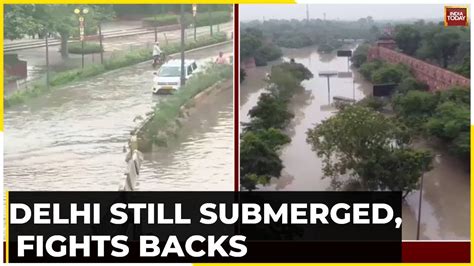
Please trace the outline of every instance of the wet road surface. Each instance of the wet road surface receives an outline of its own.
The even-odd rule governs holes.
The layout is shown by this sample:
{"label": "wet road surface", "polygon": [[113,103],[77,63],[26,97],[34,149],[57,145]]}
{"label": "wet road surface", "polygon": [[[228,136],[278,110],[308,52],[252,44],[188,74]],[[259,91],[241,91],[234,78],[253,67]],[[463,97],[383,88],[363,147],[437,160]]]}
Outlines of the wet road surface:
{"label": "wet road surface", "polygon": [[[4,162],[5,190],[117,190],[123,179],[125,167],[123,147],[130,136],[130,132],[137,124],[136,116],[144,116],[161,99],[151,94],[152,70],[148,62],[107,73],[91,79],[56,89],[48,94],[32,100],[25,105],[5,110],[5,149]],[[217,51],[232,52],[232,44],[227,44],[219,47],[187,53],[188,58],[198,60],[198,64],[209,61],[211,57],[216,57]],[[215,147],[210,144],[182,151],[182,158],[188,158],[193,164],[198,164],[202,157],[195,154],[209,152]],[[220,126],[209,126],[207,134],[199,134],[188,136],[204,141],[222,141],[216,137],[222,134]],[[225,113],[228,107],[224,100],[220,99],[215,107],[221,112]],[[167,164],[183,164],[178,160],[167,160]],[[146,169],[148,164],[144,162],[144,175],[154,172]],[[219,167],[233,168],[223,162]],[[215,119],[213,114],[207,120]],[[183,190],[183,185],[175,187]],[[221,93],[222,98],[229,96]],[[160,182],[158,176],[154,182]],[[219,121],[221,126],[226,121]],[[177,179],[182,176],[177,172]],[[224,114],[222,120],[227,119]]]}

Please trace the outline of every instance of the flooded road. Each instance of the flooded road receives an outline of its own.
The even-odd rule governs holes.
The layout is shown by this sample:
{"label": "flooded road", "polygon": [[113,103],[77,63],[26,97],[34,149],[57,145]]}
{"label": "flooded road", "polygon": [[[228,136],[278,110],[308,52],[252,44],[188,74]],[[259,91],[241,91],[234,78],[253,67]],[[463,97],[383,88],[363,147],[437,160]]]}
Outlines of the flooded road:
{"label": "flooded road", "polygon": [[[152,70],[148,62],[107,73],[85,81],[72,84],[30,101],[27,105],[12,108],[5,111],[5,148],[4,163],[5,189],[12,190],[117,190],[123,179],[126,166],[124,161],[125,155],[122,150],[130,135],[131,131],[139,121],[134,121],[136,117],[148,113],[160,98],[151,94]],[[218,47],[187,53],[187,58],[198,60],[198,64],[203,64],[216,56],[217,51],[232,52],[232,44],[228,44]],[[203,158],[195,154],[211,152],[214,146],[205,145],[196,149],[182,150],[182,155],[196,165]],[[201,141],[206,138],[214,140],[219,133],[212,130],[222,130],[219,126],[205,128],[211,131],[200,135],[191,131],[189,138],[195,137]],[[215,107],[224,112],[228,107],[223,99]],[[165,164],[183,164],[178,160],[168,160]],[[226,176],[231,184],[233,176]],[[232,169],[232,165],[219,166]],[[144,169],[144,173],[153,171]],[[161,182],[157,176],[155,182]],[[182,177],[178,172],[176,178]],[[220,97],[228,97],[222,93]],[[183,189],[182,185],[175,188]],[[212,115],[208,119],[214,119]]]}
{"label": "flooded road", "polygon": [[233,89],[226,89],[214,95],[206,96],[205,101],[198,104],[198,111],[193,113],[181,129],[177,141],[170,143],[168,147],[153,147],[152,152],[144,154],[145,160],[143,164],[139,182],[139,190],[188,190],[199,191],[210,190],[233,191],[234,164],[233,115]]}
{"label": "flooded road", "polygon": [[[306,142],[306,130],[332,115],[337,110],[328,104],[328,91],[326,78],[317,77],[320,71],[348,71],[347,58],[337,57],[333,54],[323,55],[317,54],[315,46],[301,49],[284,49],[285,61],[294,58],[296,62],[304,64],[313,74],[315,78],[303,82],[304,90],[295,95],[289,107],[295,116],[289,127],[291,143],[283,148],[281,156],[284,166],[281,178],[272,180],[272,184],[262,189],[307,190],[328,190],[330,185],[329,179],[321,179],[321,161]],[[247,112],[257,103],[258,97],[263,91],[265,83],[262,79],[266,72],[270,72],[270,66],[256,68],[255,72],[251,70],[247,71],[247,77],[241,87],[241,117],[243,122],[248,121]],[[354,79],[333,77],[330,80],[330,103],[333,96],[341,96],[358,99],[362,99],[368,92],[369,85],[360,75],[355,75]]]}
{"label": "flooded road", "polygon": [[[311,149],[310,145],[306,144],[306,130],[334,114],[337,110],[328,104],[333,102],[332,97],[341,96],[360,100],[371,92],[371,85],[356,71],[352,71],[352,77],[348,78],[331,77],[330,82],[330,99],[328,103],[328,87],[326,78],[317,76],[319,71],[335,71],[348,72],[347,59],[342,57],[336,57],[335,53],[320,55],[314,47],[300,49],[288,49],[284,50],[285,61],[294,58],[296,62],[304,64],[313,74],[314,78],[302,83],[304,89],[295,95],[289,107],[295,116],[288,128],[291,143],[283,148],[280,156],[284,166],[281,177],[277,179],[272,179],[270,184],[260,190],[311,191],[334,190],[329,179],[322,179],[322,162]],[[431,148],[437,156],[433,170],[425,175],[423,197],[420,239],[437,239],[450,240],[469,239],[469,170],[457,159],[445,151]],[[241,111],[240,116],[242,121],[248,121],[247,112],[257,103],[258,97],[264,90],[265,83],[263,80],[265,73],[270,71],[270,66],[247,70],[246,80],[241,84]],[[403,205],[403,217],[404,221],[403,234],[403,239],[416,239],[416,233],[419,192],[413,192],[407,198]],[[355,45],[347,48],[355,49]]]}

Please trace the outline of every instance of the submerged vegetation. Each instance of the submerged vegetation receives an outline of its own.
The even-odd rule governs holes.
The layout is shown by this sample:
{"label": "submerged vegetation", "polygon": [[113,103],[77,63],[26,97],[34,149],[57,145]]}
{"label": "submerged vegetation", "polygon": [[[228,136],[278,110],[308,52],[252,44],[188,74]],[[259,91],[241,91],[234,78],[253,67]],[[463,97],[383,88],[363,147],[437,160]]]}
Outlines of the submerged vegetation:
{"label": "submerged vegetation", "polygon": [[[52,72],[49,86],[46,85],[44,80],[39,81],[31,85],[31,89],[18,91],[10,95],[4,97],[4,103],[6,108],[23,103],[29,99],[31,99],[48,92],[52,89],[65,85],[69,83],[79,81],[96,76],[105,72],[132,65],[152,59],[151,49],[145,48],[130,52],[113,56],[104,62],[104,64],[98,64],[86,65],[84,69],[80,68],[54,73]],[[225,33],[214,34],[214,37],[203,37],[199,38],[195,41],[187,42],[185,49],[188,50],[213,44],[222,42],[226,40],[226,36]],[[180,46],[176,44],[171,44],[163,47],[163,51],[167,54],[171,54],[179,52]]]}
{"label": "submerged vegetation", "polygon": [[414,149],[409,146],[411,140],[409,130],[392,117],[387,117],[379,112],[362,105],[352,105],[344,108],[333,116],[323,121],[307,132],[307,140],[317,154],[323,161],[323,170],[324,176],[332,178],[333,185],[339,189],[345,185],[357,183],[361,189],[375,191],[381,190],[402,191],[405,196],[417,187],[418,181],[422,174],[431,168],[432,155],[427,151]]}
{"label": "submerged vegetation", "polygon": [[282,52],[280,48],[276,46],[268,39],[264,36],[261,30],[251,28],[247,28],[241,32],[240,47],[241,56],[242,60],[250,58],[254,58],[256,66],[262,66],[267,65],[268,61],[276,60],[282,56]]}
{"label": "submerged vegetation", "polygon": [[[390,104],[397,118],[412,131],[412,133],[418,136],[435,137],[445,142],[451,150],[456,154],[467,160],[469,157],[469,148],[470,142],[469,135],[470,113],[470,91],[466,88],[455,86],[442,91],[431,92],[427,91],[428,86],[421,82],[417,81],[406,66],[400,64],[396,65],[379,61],[365,62],[360,63],[359,71],[366,79],[374,83],[385,83],[392,82],[397,84],[396,90],[391,98]],[[359,47],[354,54],[358,53]],[[364,51],[359,51],[362,55]]]}
{"label": "submerged vegetation", "polygon": [[290,139],[284,131],[293,116],[288,110],[288,103],[296,91],[301,88],[301,82],[313,77],[312,73],[303,65],[298,63],[283,63],[272,67],[267,92],[262,93],[259,98],[257,105],[250,110],[249,115],[251,119],[249,123],[243,124],[243,132],[241,136],[240,155],[241,168],[240,172],[241,186],[246,189],[251,190],[255,189],[257,185],[267,184],[272,177],[279,178],[283,165],[279,155],[282,146],[290,142]]}
{"label": "submerged vegetation", "polygon": [[159,145],[166,145],[170,137],[175,134],[175,130],[179,125],[177,119],[182,115],[181,108],[186,105],[198,94],[206,89],[223,80],[228,80],[232,78],[232,65],[210,65],[205,71],[198,73],[190,78],[184,86],[182,87],[175,93],[166,98],[166,100],[160,102],[155,106],[152,119],[146,125],[144,134],[146,138]]}

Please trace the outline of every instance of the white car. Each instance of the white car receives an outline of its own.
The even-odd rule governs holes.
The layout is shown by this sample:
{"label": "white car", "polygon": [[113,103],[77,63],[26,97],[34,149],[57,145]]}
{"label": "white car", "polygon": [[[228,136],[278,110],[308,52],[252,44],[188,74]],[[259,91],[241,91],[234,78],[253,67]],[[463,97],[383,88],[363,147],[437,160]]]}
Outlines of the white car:
{"label": "white car", "polygon": [[[154,72],[153,87],[153,94],[169,94],[174,92],[178,90],[181,86],[181,60],[177,59],[174,59],[167,62],[161,66],[158,72]],[[185,80],[189,79],[192,75],[198,71],[198,67],[195,60],[185,60]]]}

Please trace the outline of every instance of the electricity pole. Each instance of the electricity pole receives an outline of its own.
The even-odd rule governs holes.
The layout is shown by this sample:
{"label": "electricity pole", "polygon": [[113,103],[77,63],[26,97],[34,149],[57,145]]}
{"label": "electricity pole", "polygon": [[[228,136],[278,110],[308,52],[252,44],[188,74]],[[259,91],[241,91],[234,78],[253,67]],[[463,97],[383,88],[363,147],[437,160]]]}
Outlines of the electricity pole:
{"label": "electricity pole", "polygon": [[104,62],[103,52],[104,52],[102,39],[101,22],[99,22],[98,25],[99,36],[100,52],[100,56],[101,64],[105,63]]}
{"label": "electricity pole", "polygon": [[45,38],[46,56],[46,84],[48,89],[50,85],[50,79],[49,62],[49,51],[48,40],[48,36],[49,32],[47,31],[46,30]]}
{"label": "electricity pole", "polygon": [[210,30],[210,35],[213,36],[213,25],[212,16],[211,5],[208,5],[208,14],[209,18]]}
{"label": "electricity pole", "polygon": [[185,78],[185,56],[184,52],[185,48],[185,30],[184,11],[184,6],[182,3],[180,6],[180,12],[181,40],[181,78],[181,86],[184,86],[186,81]]}
{"label": "electricity pole", "polygon": [[418,213],[417,230],[417,235],[416,239],[419,240],[420,240],[420,231],[421,219],[422,201],[423,187],[424,175],[422,175],[421,178],[420,187],[419,204]]}
{"label": "electricity pole", "polygon": [[197,27],[196,23],[197,23],[196,17],[197,9],[197,4],[193,4],[192,6],[193,16],[194,34],[194,40],[195,42],[197,38],[196,35],[196,31]]}
{"label": "electricity pole", "polygon": [[306,4],[306,14],[307,22],[309,22],[309,6],[310,5]]}

